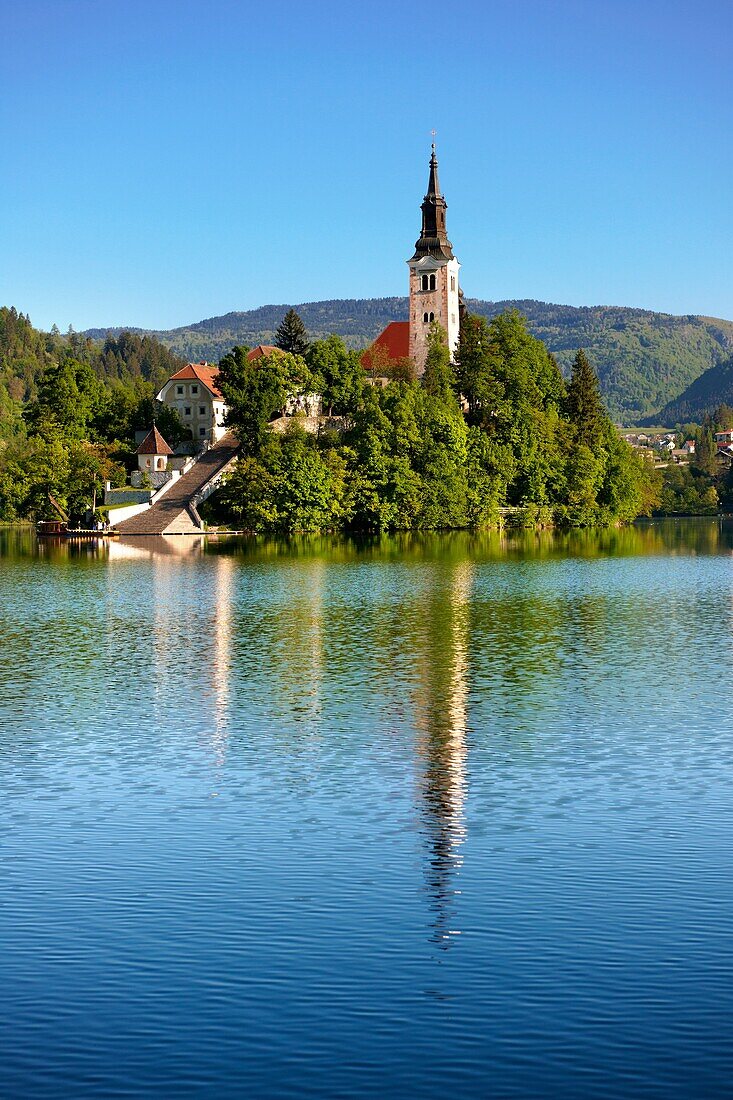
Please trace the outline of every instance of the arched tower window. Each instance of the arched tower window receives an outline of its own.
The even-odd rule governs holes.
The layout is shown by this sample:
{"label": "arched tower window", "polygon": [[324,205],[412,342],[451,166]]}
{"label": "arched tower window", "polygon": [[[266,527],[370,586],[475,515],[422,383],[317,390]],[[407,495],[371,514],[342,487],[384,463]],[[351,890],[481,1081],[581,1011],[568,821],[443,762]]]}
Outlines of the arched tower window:
{"label": "arched tower window", "polygon": [[428,316],[428,320],[429,322],[433,322],[435,318],[434,313],[435,312],[430,312]]}
{"label": "arched tower window", "polygon": [[426,273],[421,276],[421,289],[424,291],[429,289],[429,277]]}
{"label": "arched tower window", "polygon": [[424,323],[428,323],[429,319],[429,315],[426,311],[423,315],[423,321]]}
{"label": "arched tower window", "polygon": [[429,276],[429,290],[436,290],[436,277],[434,273]]}

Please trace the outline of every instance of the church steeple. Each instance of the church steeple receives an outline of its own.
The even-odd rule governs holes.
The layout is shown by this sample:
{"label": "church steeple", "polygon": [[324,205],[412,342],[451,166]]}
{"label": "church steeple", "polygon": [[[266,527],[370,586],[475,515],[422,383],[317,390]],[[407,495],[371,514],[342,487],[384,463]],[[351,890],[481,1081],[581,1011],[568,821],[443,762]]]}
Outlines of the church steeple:
{"label": "church steeple", "polygon": [[424,371],[431,325],[436,321],[446,335],[451,357],[455,354],[459,337],[461,304],[459,282],[459,266],[446,232],[446,202],[440,190],[436,152],[434,143],[432,149],[427,193],[422,204],[422,227],[414,255],[407,261],[410,273],[409,354],[419,376]]}
{"label": "church steeple", "polygon": [[416,243],[416,249],[413,260],[429,255],[438,258],[449,260],[454,258],[451,241],[447,238],[446,225],[446,213],[447,205],[440,191],[438,176],[438,165],[434,143],[432,143],[428,188],[421,207],[422,213],[422,224],[421,233]]}

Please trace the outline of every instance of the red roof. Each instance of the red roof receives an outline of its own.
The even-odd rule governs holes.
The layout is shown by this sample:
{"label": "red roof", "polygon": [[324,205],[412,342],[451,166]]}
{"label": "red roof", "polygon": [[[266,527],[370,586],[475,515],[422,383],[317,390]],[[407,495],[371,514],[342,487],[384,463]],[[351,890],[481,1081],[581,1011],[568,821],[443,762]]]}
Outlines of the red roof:
{"label": "red roof", "polygon": [[155,425],[153,427],[137,449],[136,454],[143,454],[170,455],[174,453],[172,449],[162,436]]}
{"label": "red roof", "polygon": [[409,357],[409,321],[396,321],[388,324],[382,332],[375,340],[367,352],[377,348],[384,349],[389,359],[394,362]]}
{"label": "red roof", "polygon": [[213,366],[205,362],[198,363],[190,363],[169,378],[169,382],[175,380],[199,380],[210,392],[214,396],[222,400],[223,396],[215,384],[214,380],[218,373],[218,367]]}
{"label": "red roof", "polygon": [[281,353],[281,349],[274,346],[260,344],[254,348],[248,353],[247,358],[250,361],[270,355],[273,353],[277,352]]}

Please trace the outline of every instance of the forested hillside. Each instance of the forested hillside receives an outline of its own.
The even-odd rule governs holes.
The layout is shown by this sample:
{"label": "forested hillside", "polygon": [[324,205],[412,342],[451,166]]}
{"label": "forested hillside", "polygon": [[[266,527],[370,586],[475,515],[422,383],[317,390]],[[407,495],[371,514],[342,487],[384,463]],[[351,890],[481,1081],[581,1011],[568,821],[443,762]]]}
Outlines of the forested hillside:
{"label": "forested hillside", "polygon": [[33,328],[28,317],[15,309],[2,307],[0,311],[0,521],[47,514],[50,492],[77,518],[107,479],[117,483],[125,479],[125,465],[131,461],[136,431],[149,429],[154,416],[172,444],[180,438],[184,429],[175,413],[156,404],[155,394],[164,380],[183,363],[152,337],[128,334],[109,338],[101,345],[78,333],[43,333]]}
{"label": "forested hillside", "polygon": [[[511,308],[517,308],[527,319],[530,332],[542,340],[556,356],[566,376],[577,348],[584,347],[600,377],[603,397],[612,416],[627,424],[655,413],[680,394],[705,371],[730,355],[733,345],[733,322],[700,316],[677,316],[624,307],[570,307],[528,300],[492,302],[468,299],[470,310],[489,319]],[[170,331],[155,331],[161,342],[184,359],[217,361],[235,344],[273,343],[274,334],[289,305],[268,305],[252,311],[234,312]],[[299,304],[296,308],[312,338],[322,338],[332,333],[339,334],[350,348],[366,347],[389,321],[407,318],[407,298],[396,297],[364,300],[338,300]],[[94,329],[85,335],[101,340],[122,330]]]}
{"label": "forested hillside", "polygon": [[671,425],[693,422],[699,423],[721,405],[733,406],[733,356],[723,362],[712,367],[695,380],[679,397],[665,406],[659,414],[659,422]]}

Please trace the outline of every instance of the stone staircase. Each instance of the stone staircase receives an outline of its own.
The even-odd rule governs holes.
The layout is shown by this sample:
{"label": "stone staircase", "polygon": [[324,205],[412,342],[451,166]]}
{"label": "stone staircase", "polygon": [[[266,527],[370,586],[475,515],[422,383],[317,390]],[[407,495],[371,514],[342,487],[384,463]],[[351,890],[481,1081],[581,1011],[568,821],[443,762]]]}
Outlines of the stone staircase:
{"label": "stone staircase", "polygon": [[239,443],[230,431],[203,454],[188,472],[178,479],[161,499],[146,510],[118,524],[116,528],[122,536],[177,534],[201,534],[202,524],[195,505],[207,496],[207,492],[236,457],[239,450]]}

